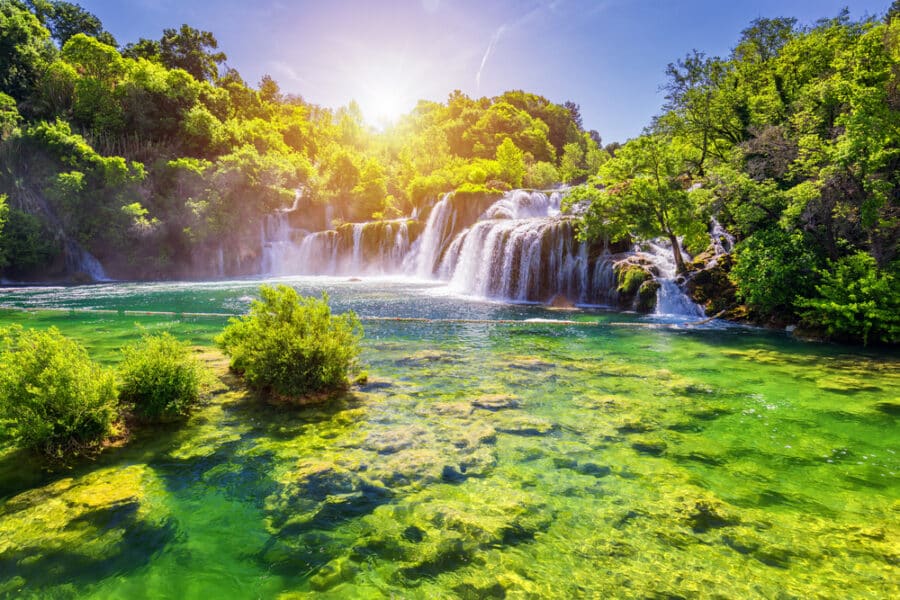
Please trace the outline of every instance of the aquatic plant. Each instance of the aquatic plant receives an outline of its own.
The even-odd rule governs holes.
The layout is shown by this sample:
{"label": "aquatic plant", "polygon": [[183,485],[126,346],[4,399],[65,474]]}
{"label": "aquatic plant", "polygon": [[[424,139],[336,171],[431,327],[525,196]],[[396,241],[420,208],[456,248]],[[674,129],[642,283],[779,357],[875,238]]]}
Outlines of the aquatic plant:
{"label": "aquatic plant", "polygon": [[197,358],[191,355],[190,347],[167,333],[159,335],[145,335],[141,341],[123,348],[123,360],[119,366],[120,399],[132,404],[135,414],[145,421],[169,421],[185,416],[199,400],[205,380],[209,377],[207,369]]}
{"label": "aquatic plant", "polygon": [[333,317],[325,293],[320,299],[301,296],[292,288],[280,284],[276,289],[267,285],[260,288],[261,299],[252,303],[249,315],[239,318],[232,318],[224,331],[216,340],[231,360],[231,369],[242,374],[250,386],[277,399],[301,399],[316,393],[332,391],[346,387],[350,371],[355,367],[362,331],[359,320],[353,311]]}
{"label": "aquatic plant", "polygon": [[94,449],[109,435],[116,413],[117,403],[114,374],[90,360],[86,351],[80,344],[63,336],[55,326],[45,331],[30,330],[14,327],[0,331],[0,417],[8,422],[13,439],[18,446],[35,450],[55,458],[64,458]]}

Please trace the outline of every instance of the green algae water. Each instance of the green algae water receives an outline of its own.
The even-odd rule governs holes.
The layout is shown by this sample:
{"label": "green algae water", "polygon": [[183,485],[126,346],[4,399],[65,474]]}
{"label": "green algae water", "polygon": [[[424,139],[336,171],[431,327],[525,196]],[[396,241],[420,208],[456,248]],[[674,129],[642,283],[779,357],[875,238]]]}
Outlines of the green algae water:
{"label": "green algae water", "polygon": [[[900,596],[900,431],[900,363],[896,354],[798,342],[778,333],[735,327],[682,328],[613,312],[555,312],[532,306],[510,306],[449,297],[438,287],[409,282],[302,279],[289,282],[307,295],[328,291],[335,310],[353,309],[365,317],[417,317],[433,321],[368,321],[362,353],[371,379],[329,407],[287,411],[270,407],[239,392],[221,390],[185,424],[144,431],[129,444],[62,473],[45,473],[27,457],[10,450],[0,456],[0,595],[12,598],[520,598],[636,597],[806,598],[815,597],[890,598]],[[93,356],[110,365],[118,360],[117,349],[146,331],[167,330],[196,345],[210,345],[226,317],[180,315],[176,313],[238,314],[247,308],[258,281],[193,284],[114,284],[73,288],[0,289],[0,303],[36,311],[0,310],[0,325],[55,326],[87,345]],[[542,320],[584,321],[564,326]]]}

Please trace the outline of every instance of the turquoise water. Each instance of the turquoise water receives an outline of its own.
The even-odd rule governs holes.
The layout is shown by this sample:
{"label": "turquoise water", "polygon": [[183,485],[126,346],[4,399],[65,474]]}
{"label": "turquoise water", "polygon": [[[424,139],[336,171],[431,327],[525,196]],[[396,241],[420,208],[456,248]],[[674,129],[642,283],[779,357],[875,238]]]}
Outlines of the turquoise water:
{"label": "turquoise water", "polygon": [[[557,312],[534,306],[512,306],[449,296],[440,287],[411,282],[290,279],[306,295],[327,290],[336,311],[351,308],[363,316],[485,320],[493,323],[367,321],[363,352],[371,380],[330,407],[286,412],[224,388],[185,424],[144,432],[129,444],[64,473],[44,473],[19,452],[0,456],[0,592],[8,597],[175,598],[411,597],[415,598],[556,597],[890,598],[898,596],[900,512],[898,407],[900,363],[896,354],[795,341],[782,334],[738,327],[687,328],[608,311]],[[222,328],[226,318],[81,312],[73,309],[229,313],[245,311],[258,281],[198,284],[114,284],[73,288],[24,288],[0,291],[0,304],[49,310],[0,312],[0,324],[55,325],[85,343],[96,358],[114,365],[118,347],[146,330],[166,329],[202,347]],[[540,322],[498,323],[507,320],[547,319],[585,322],[574,326]]]}

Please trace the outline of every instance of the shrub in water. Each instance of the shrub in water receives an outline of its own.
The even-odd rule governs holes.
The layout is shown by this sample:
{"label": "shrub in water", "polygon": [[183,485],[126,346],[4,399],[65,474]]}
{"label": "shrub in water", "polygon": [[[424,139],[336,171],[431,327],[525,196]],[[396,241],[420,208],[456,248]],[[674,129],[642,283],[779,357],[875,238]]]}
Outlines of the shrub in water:
{"label": "shrub in water", "polygon": [[357,361],[362,330],[358,317],[352,312],[335,316],[331,314],[326,293],[321,299],[302,297],[292,288],[282,285],[276,288],[261,286],[261,299],[252,303],[249,315],[241,318],[233,318],[222,334],[217,338],[217,342],[231,358],[231,368],[243,374],[248,384],[255,389],[283,398],[300,398],[310,394],[344,388],[348,382],[348,374]]}
{"label": "shrub in water", "polygon": [[114,375],[90,360],[85,349],[75,341],[66,338],[55,328],[46,331],[26,330],[16,327],[0,331],[0,414],[7,422],[13,438],[19,446],[60,458],[95,448],[109,435],[116,413],[116,393]]}
{"label": "shrub in water", "polygon": [[191,407],[199,401],[203,384],[208,376],[205,366],[192,354],[189,346],[167,333],[155,336],[147,335],[138,343],[123,348],[124,357],[119,366],[120,394],[121,400],[132,403],[136,415],[146,421],[171,421],[187,415]]}

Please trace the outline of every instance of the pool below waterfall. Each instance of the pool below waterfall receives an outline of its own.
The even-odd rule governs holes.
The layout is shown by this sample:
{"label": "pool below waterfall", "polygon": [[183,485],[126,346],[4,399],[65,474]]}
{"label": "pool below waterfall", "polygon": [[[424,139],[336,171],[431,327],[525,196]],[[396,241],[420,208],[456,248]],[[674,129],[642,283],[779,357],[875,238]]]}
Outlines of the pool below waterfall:
{"label": "pool below waterfall", "polygon": [[[282,280],[306,294],[328,293],[335,312],[351,309],[366,319],[362,355],[370,378],[331,406],[298,410],[271,407],[239,391],[222,390],[185,423],[143,431],[130,443],[63,472],[45,472],[29,457],[9,450],[0,455],[0,597],[35,598],[575,598],[588,597],[887,598],[900,596],[900,400],[900,357],[894,352],[796,341],[783,333],[721,324],[686,326],[690,318],[655,318],[595,309],[567,311],[475,300],[453,294],[442,284],[400,279],[295,278]],[[94,358],[114,365],[118,348],[146,331],[166,330],[198,346],[210,346],[230,314],[244,313],[260,281],[0,288],[0,325],[55,326],[86,345]]]}

